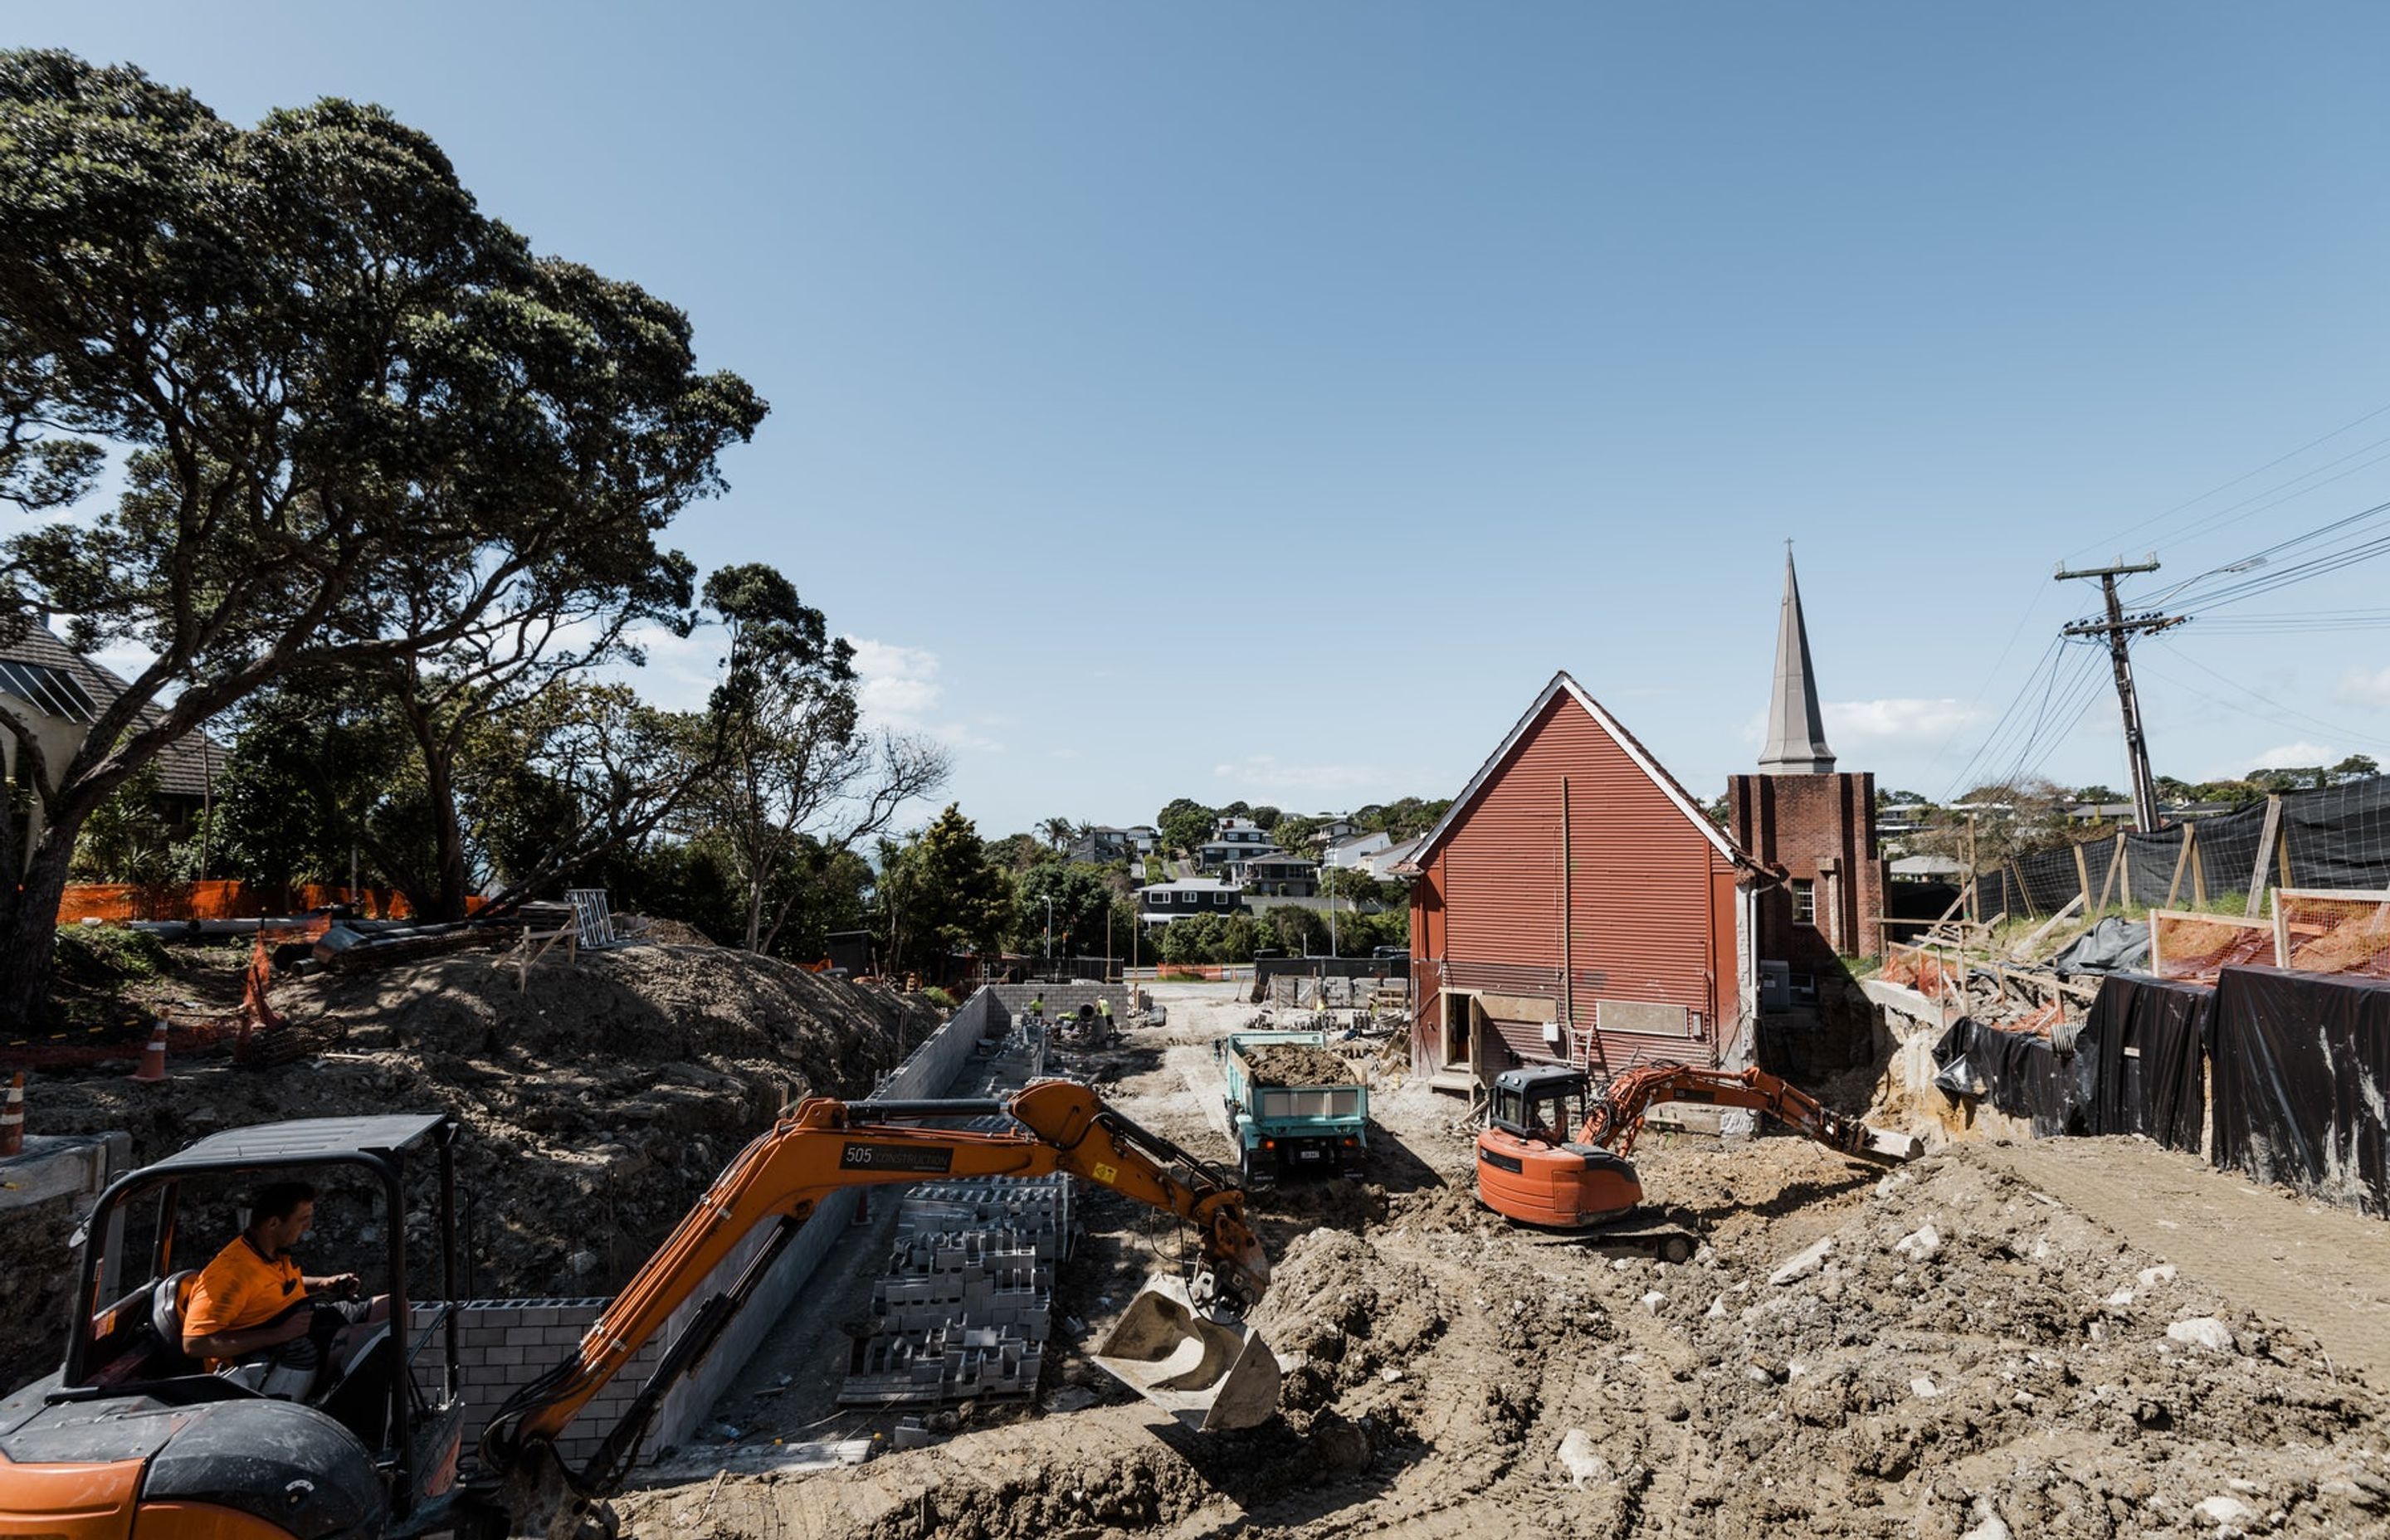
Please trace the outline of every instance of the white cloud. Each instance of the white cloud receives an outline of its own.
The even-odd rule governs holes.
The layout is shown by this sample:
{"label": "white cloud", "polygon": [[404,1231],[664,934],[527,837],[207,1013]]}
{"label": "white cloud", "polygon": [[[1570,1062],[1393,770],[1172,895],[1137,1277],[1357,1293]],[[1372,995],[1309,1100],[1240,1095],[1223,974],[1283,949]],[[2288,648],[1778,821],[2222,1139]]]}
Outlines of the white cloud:
{"label": "white cloud", "polygon": [[2355,667],[2344,674],[2336,688],[2336,698],[2344,702],[2374,707],[2390,707],[2390,667],[2375,672]]}
{"label": "white cloud", "polygon": [[928,649],[852,636],[846,638],[854,648],[854,666],[858,678],[857,696],[867,722],[898,732],[927,735],[955,748],[1000,752],[1003,745],[962,722],[939,718],[944,694],[939,656]]}
{"label": "white cloud", "polygon": [[1937,745],[1954,733],[1984,723],[1989,714],[1982,705],[1954,698],[1888,698],[1867,700],[1822,702],[1829,741],[1839,752],[1864,745],[1922,740]]}
{"label": "white cloud", "polygon": [[1214,777],[1235,781],[1240,789],[1266,792],[1342,792],[1374,789],[1390,783],[1389,773],[1378,766],[1326,764],[1289,764],[1269,754],[1257,754],[1237,762],[1215,764]]}
{"label": "white cloud", "polygon": [[2333,764],[2345,756],[2339,750],[2306,741],[2298,741],[2268,749],[2240,768],[2245,769],[2275,769]]}

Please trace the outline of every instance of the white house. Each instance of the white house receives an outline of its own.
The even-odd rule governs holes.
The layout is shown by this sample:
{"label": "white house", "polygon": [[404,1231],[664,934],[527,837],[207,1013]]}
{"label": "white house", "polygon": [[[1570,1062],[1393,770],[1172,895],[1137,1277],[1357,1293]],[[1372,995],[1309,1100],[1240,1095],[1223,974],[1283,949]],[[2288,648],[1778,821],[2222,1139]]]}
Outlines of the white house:
{"label": "white house", "polygon": [[1394,842],[1391,836],[1383,831],[1369,831],[1349,835],[1328,845],[1322,856],[1322,865],[1330,868],[1352,869],[1368,867],[1370,858],[1391,848]]}

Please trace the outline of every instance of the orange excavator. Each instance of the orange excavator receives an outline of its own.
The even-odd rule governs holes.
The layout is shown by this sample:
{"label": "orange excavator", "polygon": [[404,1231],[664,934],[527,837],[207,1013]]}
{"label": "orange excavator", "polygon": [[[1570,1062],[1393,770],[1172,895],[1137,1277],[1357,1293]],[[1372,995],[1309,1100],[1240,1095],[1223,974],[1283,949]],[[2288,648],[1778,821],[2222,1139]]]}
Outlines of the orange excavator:
{"label": "orange excavator", "polygon": [[1646,1211],[1640,1179],[1627,1158],[1651,1108],[1666,1102],[1693,1102],[1754,1110],[1848,1156],[1885,1164],[1914,1158],[1917,1142],[1832,1111],[1791,1084],[1754,1067],[1735,1072],[1660,1061],[1621,1072],[1596,1096],[1583,1069],[1554,1065],[1509,1070],[1497,1077],[1485,1127],[1477,1139],[1477,1193],[1480,1202],[1516,1222],[1649,1249],[1667,1262],[1689,1260],[1697,1241],[1693,1232]]}
{"label": "orange excavator", "polygon": [[[1195,1430],[1253,1427],[1276,1413],[1280,1366],[1241,1317],[1267,1288],[1270,1267],[1244,1216],[1244,1194],[1206,1162],[1111,1110],[1085,1084],[1048,1080],[1005,1099],[854,1102],[809,1097],[740,1152],[568,1354],[495,1409],[481,1442],[479,1466],[464,1460],[456,1291],[454,1121],[438,1113],[303,1120],[225,1132],[109,1184],[89,1216],[64,1367],[0,1402],[0,1535],[70,1540],[361,1540],[404,1535],[576,1534],[609,1526],[601,1499],[618,1487],[667,1391],[700,1361],[823,1198],[842,1187],[1069,1173],[1173,1214],[1196,1230],[1199,1258],[1189,1278],[1161,1277],[1135,1298],[1095,1357],[1099,1366]],[[195,1185],[326,1168],[361,1172],[383,1205],[391,1320],[328,1367],[300,1401],[270,1399],[185,1355],[180,1315],[193,1275],[174,1245],[181,1194]],[[701,1301],[595,1456],[573,1469],[557,1453],[567,1426],[757,1230],[767,1235],[728,1288]],[[406,1161],[438,1156],[439,1298],[408,1300]],[[148,1256],[117,1256],[130,1210],[148,1234]],[[994,1130],[932,1126],[1002,1115]]]}

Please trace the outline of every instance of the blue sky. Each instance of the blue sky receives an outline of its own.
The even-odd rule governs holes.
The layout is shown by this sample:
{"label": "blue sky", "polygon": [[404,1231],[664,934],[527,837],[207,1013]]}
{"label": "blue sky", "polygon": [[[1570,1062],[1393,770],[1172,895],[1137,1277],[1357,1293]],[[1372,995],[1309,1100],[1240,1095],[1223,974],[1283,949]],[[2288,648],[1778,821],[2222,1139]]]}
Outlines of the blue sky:
{"label": "blue sky", "polygon": [[[1457,790],[1555,668],[1566,667],[1704,794],[1757,755],[1784,547],[1795,538],[1817,663],[1842,766],[1941,795],[1979,759],[2123,785],[2113,697],[2088,692],[2079,727],[1977,754],[2012,700],[2063,712],[2091,659],[2036,673],[2056,626],[2092,598],[2052,564],[2155,549],[2166,568],[2144,593],[2390,497],[2386,415],[2202,496],[2388,404],[2386,11],[2358,6],[936,6],[122,5],[83,0],[10,26],[11,40],[135,62],[238,121],[327,93],[376,100],[438,137],[485,206],[550,250],[640,282],[690,311],[704,361],[747,374],[776,405],[756,442],[727,459],[733,491],[675,526],[700,564],[770,559],[862,648],[875,711],[954,746],[953,795],[994,834],[1050,815],[1137,822],[1175,794],[1315,809]],[[2390,631],[2233,632],[2195,622],[2143,653],[2157,767],[2195,776],[2390,747]],[[2239,606],[2264,614],[2374,607],[2379,562]],[[693,702],[711,647],[659,650],[650,692]]]}

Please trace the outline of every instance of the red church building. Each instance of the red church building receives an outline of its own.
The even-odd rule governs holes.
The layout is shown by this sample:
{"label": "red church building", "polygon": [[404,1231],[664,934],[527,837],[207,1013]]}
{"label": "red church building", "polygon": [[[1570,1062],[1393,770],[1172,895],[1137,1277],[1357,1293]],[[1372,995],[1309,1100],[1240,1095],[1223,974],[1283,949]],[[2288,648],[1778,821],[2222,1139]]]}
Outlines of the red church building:
{"label": "red church building", "polygon": [[1556,675],[1405,864],[1412,883],[1413,1068],[1443,1088],[1473,1093],[1503,1070],[1525,1063],[1578,1063],[1604,1075],[1655,1059],[1737,1068],[1753,1060],[1756,996],[1754,892],[1776,880],[1714,823],[1680,784],[1585,689],[1564,672]]}

